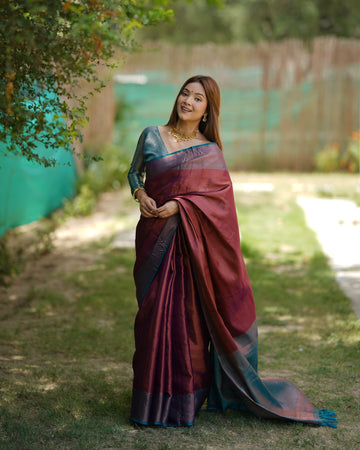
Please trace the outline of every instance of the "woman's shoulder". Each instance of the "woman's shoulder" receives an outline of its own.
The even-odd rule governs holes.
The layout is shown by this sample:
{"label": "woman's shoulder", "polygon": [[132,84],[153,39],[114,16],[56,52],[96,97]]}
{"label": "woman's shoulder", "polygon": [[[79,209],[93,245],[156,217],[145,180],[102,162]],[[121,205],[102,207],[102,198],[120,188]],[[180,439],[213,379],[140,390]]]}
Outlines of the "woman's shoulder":
{"label": "woman's shoulder", "polygon": [[141,134],[145,137],[146,137],[155,133],[158,133],[158,126],[148,126],[143,130]]}

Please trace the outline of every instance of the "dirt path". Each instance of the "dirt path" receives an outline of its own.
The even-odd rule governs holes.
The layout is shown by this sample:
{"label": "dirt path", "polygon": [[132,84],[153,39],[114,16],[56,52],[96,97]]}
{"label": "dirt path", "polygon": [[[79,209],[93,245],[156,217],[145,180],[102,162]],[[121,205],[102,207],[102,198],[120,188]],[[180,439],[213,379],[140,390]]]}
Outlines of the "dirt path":
{"label": "dirt path", "polygon": [[[18,308],[27,303],[31,289],[57,289],[67,296],[71,297],[73,293],[63,281],[64,277],[80,267],[84,268],[89,267],[102,255],[103,251],[90,244],[113,236],[132,233],[138,217],[137,204],[129,202],[127,190],[104,193],[100,198],[93,213],[89,216],[77,218],[72,218],[67,221],[55,231],[52,238],[53,248],[51,252],[31,257],[23,271],[17,277],[13,279],[8,287],[0,287],[0,318],[4,318]],[[39,224],[35,222],[19,228],[19,233],[13,245],[26,247],[32,245],[35,236],[35,232]]]}
{"label": "dirt path", "polygon": [[345,199],[331,199],[299,197],[298,202],[305,212],[308,225],[314,230],[325,254],[328,256],[330,265],[335,273],[337,281],[341,288],[352,302],[353,308],[358,317],[360,317],[360,208],[355,205],[355,203]]}

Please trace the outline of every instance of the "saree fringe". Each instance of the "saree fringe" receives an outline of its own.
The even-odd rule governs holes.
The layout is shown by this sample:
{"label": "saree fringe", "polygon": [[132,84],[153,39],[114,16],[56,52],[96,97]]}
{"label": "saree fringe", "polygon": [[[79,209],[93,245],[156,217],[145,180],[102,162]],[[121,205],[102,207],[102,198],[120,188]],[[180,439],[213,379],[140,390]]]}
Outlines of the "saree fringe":
{"label": "saree fringe", "polygon": [[321,420],[321,425],[330,427],[335,428],[337,428],[337,425],[338,421],[336,417],[336,413],[332,411],[328,410],[319,410],[319,416]]}

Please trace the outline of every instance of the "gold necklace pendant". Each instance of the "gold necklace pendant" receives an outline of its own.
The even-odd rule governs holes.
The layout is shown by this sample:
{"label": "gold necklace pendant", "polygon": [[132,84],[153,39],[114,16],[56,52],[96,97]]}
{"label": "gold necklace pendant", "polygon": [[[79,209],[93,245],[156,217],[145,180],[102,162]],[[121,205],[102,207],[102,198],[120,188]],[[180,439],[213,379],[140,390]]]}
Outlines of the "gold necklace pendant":
{"label": "gold necklace pendant", "polygon": [[192,133],[187,135],[182,133],[174,127],[172,127],[169,132],[169,134],[173,136],[175,138],[176,142],[189,141],[196,138],[198,130],[196,130]]}

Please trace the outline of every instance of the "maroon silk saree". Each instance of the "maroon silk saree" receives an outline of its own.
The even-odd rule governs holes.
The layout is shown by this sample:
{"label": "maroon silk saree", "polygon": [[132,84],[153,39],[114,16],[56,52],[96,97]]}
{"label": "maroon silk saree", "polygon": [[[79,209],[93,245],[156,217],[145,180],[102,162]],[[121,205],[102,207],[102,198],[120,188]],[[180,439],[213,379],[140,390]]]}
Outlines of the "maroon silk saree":
{"label": "maroon silk saree", "polygon": [[234,409],[251,412],[262,418],[284,419],[313,424],[336,426],[335,414],[328,411],[318,411],[290,381],[277,378],[260,379],[257,373],[257,330],[254,300],[248,276],[240,250],[240,242],[231,181],[221,152],[216,144],[210,143],[175,152],[152,160],[146,167],[146,192],[160,205],[171,199],[178,201],[180,213],[168,219],[148,219],[141,217],[136,230],[136,260],[134,271],[139,309],[135,322],[135,340],[136,348],[133,361],[134,376],[131,420],[140,424],[170,426],[192,425],[196,414],[207,397],[207,409]]}

